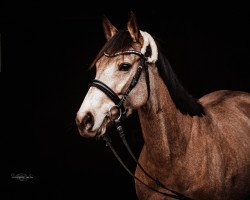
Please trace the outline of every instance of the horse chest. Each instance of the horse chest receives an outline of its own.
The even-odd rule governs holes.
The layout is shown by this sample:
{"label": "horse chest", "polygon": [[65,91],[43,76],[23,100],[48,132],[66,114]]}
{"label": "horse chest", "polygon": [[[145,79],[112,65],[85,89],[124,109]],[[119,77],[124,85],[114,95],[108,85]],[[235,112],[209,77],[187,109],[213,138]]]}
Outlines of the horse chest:
{"label": "horse chest", "polygon": [[[144,167],[147,172],[153,177],[160,180],[161,182],[165,183],[171,188],[175,188],[174,183],[174,181],[173,177],[168,169],[167,162],[163,162],[163,161],[155,163],[156,159],[152,159],[151,155],[147,153],[146,147],[144,146],[141,152],[139,159],[140,164]],[[160,199],[165,199],[167,198],[163,196],[150,190],[137,181],[135,181],[136,192],[139,199],[151,199],[151,200],[155,199],[159,200]],[[156,185],[156,183],[146,176],[144,172],[142,172],[140,168],[137,166],[136,170],[135,175],[145,183],[154,188],[160,191],[164,192],[166,192]]]}

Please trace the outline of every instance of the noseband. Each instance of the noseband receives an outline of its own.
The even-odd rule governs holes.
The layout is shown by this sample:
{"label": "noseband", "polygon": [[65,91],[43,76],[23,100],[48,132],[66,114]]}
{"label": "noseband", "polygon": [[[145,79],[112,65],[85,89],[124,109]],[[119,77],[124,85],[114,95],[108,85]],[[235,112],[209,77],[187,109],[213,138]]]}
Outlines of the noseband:
{"label": "noseband", "polygon": [[[147,59],[141,52],[133,50],[127,50],[129,51],[119,52],[111,55],[106,53],[103,54],[107,57],[115,57],[121,55],[128,55],[132,54],[136,55],[140,57],[140,63],[135,74],[132,79],[131,83],[121,98],[114,92],[111,88],[101,81],[94,79],[88,86],[96,87],[104,93],[113,101],[115,105],[111,107],[109,113],[111,113],[111,108],[116,108],[119,110],[119,114],[117,118],[113,120],[115,123],[117,131],[118,132],[123,143],[131,156],[136,163],[146,176],[156,183],[157,186],[170,192],[174,194],[162,192],[147,184],[133,174],[124,163],[120,157],[115,150],[111,143],[111,139],[107,135],[103,135],[104,140],[111,150],[117,159],[128,173],[135,179],[149,189],[157,193],[176,199],[190,200],[192,199],[184,195],[168,188],[156,178],[152,177],[142,166],[138,161],[135,156],[127,142],[123,129],[121,122],[126,116],[126,110],[123,103],[127,100],[129,94],[132,90],[137,84],[144,69],[145,73],[147,87],[148,99],[150,95],[150,84]],[[110,118],[112,121],[111,117]]]}

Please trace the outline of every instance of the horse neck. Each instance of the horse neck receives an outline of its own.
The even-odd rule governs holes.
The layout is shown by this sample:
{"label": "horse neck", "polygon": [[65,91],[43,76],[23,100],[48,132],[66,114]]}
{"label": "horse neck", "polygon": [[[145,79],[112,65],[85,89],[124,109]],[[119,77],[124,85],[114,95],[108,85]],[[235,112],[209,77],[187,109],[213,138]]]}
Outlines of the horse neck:
{"label": "horse neck", "polygon": [[187,115],[183,115],[179,110],[177,110],[172,100],[167,88],[158,73],[157,68],[152,69],[154,70],[150,70],[150,97],[146,105],[139,109],[138,112],[142,130],[147,157],[149,160],[160,165],[164,163],[168,163],[173,160],[181,157],[185,152],[189,138],[189,134],[191,127],[191,117]]}

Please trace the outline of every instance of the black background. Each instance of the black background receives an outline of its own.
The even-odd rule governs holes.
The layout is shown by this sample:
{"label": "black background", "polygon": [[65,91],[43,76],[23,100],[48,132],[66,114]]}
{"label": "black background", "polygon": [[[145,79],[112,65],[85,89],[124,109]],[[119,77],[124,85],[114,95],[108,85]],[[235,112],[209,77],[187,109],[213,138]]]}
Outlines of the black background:
{"label": "black background", "polygon": [[[21,196],[36,199],[109,199],[136,199],[133,180],[126,173],[115,159],[103,141],[87,139],[80,137],[74,125],[74,118],[87,91],[87,84],[94,76],[94,71],[88,71],[87,67],[105,42],[101,24],[102,15],[105,14],[118,29],[125,28],[131,9],[136,15],[140,29],[147,31],[160,40],[166,54],[174,70],[187,90],[197,98],[214,90],[225,89],[250,91],[249,68],[249,13],[244,5],[221,6],[208,4],[191,6],[182,5],[176,6],[166,5],[147,8],[141,4],[137,6],[125,6],[125,2],[116,2],[116,8],[110,8],[106,6],[98,8],[84,5],[60,4],[55,5],[30,2],[26,4],[22,3],[18,4],[4,4],[1,13],[1,35],[2,53],[1,92],[1,115],[3,120],[1,124],[2,151],[4,160],[3,164],[6,168],[2,172],[6,179],[6,195],[14,200]],[[137,155],[140,151],[142,144],[137,114],[133,114],[126,123],[128,138]],[[113,141],[133,171],[136,167],[128,158],[116,137]],[[31,174],[33,178],[23,183],[10,177],[19,173]]]}

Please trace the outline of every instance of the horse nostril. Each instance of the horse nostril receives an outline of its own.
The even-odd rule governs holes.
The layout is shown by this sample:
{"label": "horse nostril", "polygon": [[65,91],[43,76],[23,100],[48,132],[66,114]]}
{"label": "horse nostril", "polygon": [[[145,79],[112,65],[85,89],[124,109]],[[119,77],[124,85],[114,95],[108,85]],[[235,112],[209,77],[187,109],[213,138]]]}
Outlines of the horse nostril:
{"label": "horse nostril", "polygon": [[94,119],[92,114],[91,113],[87,113],[83,118],[80,124],[82,129],[89,130],[93,127],[94,123]]}

